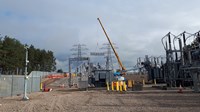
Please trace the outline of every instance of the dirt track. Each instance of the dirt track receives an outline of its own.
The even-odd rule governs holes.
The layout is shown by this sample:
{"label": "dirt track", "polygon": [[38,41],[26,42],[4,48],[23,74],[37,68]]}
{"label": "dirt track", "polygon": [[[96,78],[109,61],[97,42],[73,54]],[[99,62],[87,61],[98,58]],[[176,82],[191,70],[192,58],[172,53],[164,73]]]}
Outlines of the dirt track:
{"label": "dirt track", "polygon": [[26,101],[22,101],[22,96],[8,97],[0,99],[0,112],[103,112],[101,111],[110,112],[108,111],[117,112],[150,112],[148,111],[155,112],[187,112],[189,111],[194,112],[198,112],[200,109],[200,93],[184,93],[180,94],[175,92],[155,91],[157,92],[150,91],[140,92],[128,93],[124,94],[113,92],[107,92],[103,90],[99,91],[93,90],[86,91],[82,91],[70,90],[66,88],[55,88],[55,84],[59,85],[59,82],[63,82],[63,79],[57,81],[53,84],[55,89],[51,92],[41,92],[33,93],[28,95],[30,100]]}

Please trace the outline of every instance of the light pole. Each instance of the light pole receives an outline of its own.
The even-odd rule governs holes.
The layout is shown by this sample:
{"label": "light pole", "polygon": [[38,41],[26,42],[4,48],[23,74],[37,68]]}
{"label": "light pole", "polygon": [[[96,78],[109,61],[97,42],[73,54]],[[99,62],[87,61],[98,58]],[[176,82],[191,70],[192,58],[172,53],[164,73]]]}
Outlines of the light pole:
{"label": "light pole", "polygon": [[28,47],[29,46],[25,45],[26,54],[25,63],[25,69],[24,82],[24,93],[23,100],[29,100],[29,98],[27,96],[27,82],[28,78],[27,73],[27,66],[29,61],[28,60]]}

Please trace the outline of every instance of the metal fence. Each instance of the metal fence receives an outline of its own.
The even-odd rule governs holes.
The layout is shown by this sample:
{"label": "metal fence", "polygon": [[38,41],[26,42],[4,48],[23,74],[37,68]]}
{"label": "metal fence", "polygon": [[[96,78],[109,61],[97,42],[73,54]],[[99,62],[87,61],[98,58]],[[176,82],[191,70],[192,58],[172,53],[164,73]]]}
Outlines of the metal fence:
{"label": "metal fence", "polygon": [[32,77],[30,76],[38,77],[42,77],[43,78],[48,75],[53,74],[53,72],[49,72],[39,71],[33,71],[27,76]]}
{"label": "metal fence", "polygon": [[[11,96],[22,94],[24,93],[24,76],[22,75],[0,75],[0,97]],[[37,92],[40,91],[40,87],[41,79],[45,76],[50,74],[52,73],[46,72],[35,71],[31,72],[28,76],[27,91],[29,93],[33,92]]]}

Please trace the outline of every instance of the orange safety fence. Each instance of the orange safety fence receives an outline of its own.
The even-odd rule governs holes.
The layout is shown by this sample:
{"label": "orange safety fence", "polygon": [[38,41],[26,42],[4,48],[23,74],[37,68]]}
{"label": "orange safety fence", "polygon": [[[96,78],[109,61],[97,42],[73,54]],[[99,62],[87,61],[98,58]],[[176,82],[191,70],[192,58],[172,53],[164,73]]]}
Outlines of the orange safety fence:
{"label": "orange safety fence", "polygon": [[62,74],[50,74],[52,75],[48,75],[47,78],[54,78],[52,79],[57,78],[62,78],[66,77]]}
{"label": "orange safety fence", "polygon": [[[56,78],[60,78],[69,77],[69,73],[66,73],[62,74],[51,74],[45,77],[48,78],[54,78],[52,79]],[[73,73],[72,72],[71,77],[76,77],[77,75]]]}

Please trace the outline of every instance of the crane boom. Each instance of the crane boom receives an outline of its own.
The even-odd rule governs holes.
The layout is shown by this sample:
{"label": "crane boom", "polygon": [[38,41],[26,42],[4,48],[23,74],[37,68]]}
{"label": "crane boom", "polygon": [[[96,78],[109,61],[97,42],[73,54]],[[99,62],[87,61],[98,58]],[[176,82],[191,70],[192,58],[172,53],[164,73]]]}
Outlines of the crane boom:
{"label": "crane boom", "polygon": [[122,70],[126,70],[126,69],[123,65],[114,47],[112,43],[105,30],[99,18],[96,19],[99,21],[99,22],[108,40],[110,45],[111,45],[111,47],[115,55]]}

